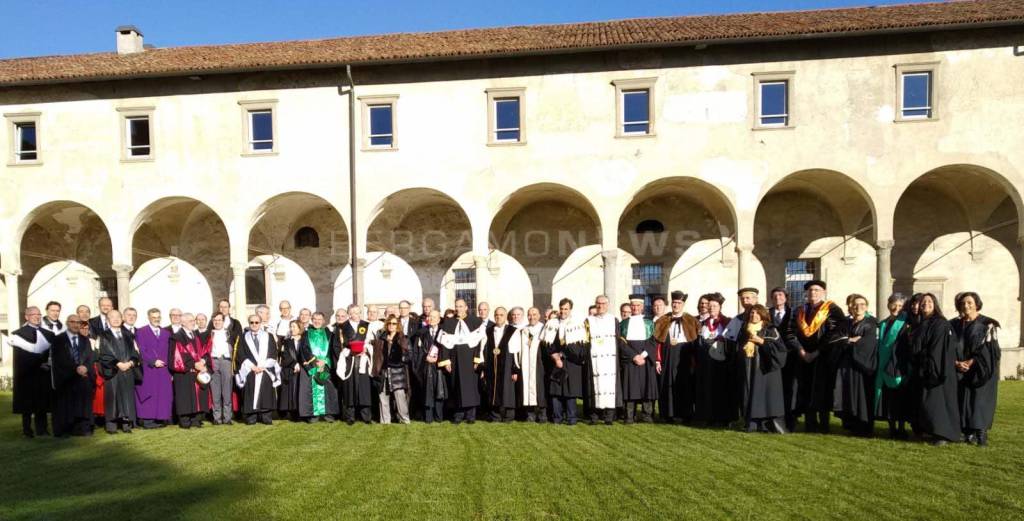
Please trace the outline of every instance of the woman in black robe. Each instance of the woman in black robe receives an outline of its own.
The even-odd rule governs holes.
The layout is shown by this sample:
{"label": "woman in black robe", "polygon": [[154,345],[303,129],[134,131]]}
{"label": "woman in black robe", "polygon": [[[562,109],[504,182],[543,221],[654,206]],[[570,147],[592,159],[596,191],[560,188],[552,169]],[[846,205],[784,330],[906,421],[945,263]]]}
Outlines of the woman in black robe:
{"label": "woman in black robe", "polygon": [[874,386],[877,367],[877,338],[878,324],[875,318],[867,315],[868,300],[859,294],[854,294],[849,297],[851,316],[845,325],[847,338],[836,343],[833,349],[833,358],[836,369],[833,410],[846,429],[859,436],[869,436],[873,433],[874,413]]}
{"label": "woman in black robe", "polygon": [[278,389],[278,400],[277,407],[280,418],[288,417],[293,421],[297,421],[299,384],[301,365],[298,347],[302,338],[302,327],[296,319],[289,323],[289,335],[280,339],[279,362],[281,374],[281,383]]}
{"label": "woman in black robe", "polygon": [[730,318],[721,315],[721,308],[724,298],[720,293],[708,295],[708,316],[701,324],[700,337],[701,341],[696,351],[695,388],[695,419],[713,426],[723,427],[736,420],[738,415],[735,397],[733,350],[734,346],[722,336],[727,328]]}
{"label": "woman in black robe", "polygon": [[914,331],[912,336],[913,350],[916,354],[916,377],[921,390],[919,415],[920,431],[930,435],[933,445],[943,445],[959,439],[961,430],[958,397],[958,382],[955,364],[957,360],[957,343],[948,320],[943,317],[936,297],[930,293],[925,293],[920,300],[920,324]]}
{"label": "woman in black robe", "polygon": [[787,348],[778,331],[772,322],[768,311],[763,305],[753,305],[749,312],[749,318],[744,328],[740,330],[736,344],[739,348],[736,354],[738,393],[741,409],[747,432],[766,432],[787,433],[784,418],[786,411],[781,370],[786,361]]}
{"label": "woman in black robe", "polygon": [[951,320],[951,327],[960,344],[959,354],[956,368],[960,376],[958,393],[962,430],[966,441],[981,447],[988,445],[987,433],[992,425],[996,406],[1001,352],[997,337],[1000,326],[998,322],[979,313],[983,305],[981,297],[972,291],[957,295],[956,306],[961,317]]}

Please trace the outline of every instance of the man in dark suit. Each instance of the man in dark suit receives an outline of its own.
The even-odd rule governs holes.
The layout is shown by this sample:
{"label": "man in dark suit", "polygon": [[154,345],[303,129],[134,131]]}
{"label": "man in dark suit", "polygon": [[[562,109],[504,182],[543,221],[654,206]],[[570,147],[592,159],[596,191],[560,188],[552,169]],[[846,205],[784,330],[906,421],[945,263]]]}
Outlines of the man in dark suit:
{"label": "man in dark suit", "polygon": [[99,314],[89,319],[88,323],[90,328],[90,338],[97,339],[102,332],[109,329],[109,325],[107,321],[107,315],[113,308],[113,301],[108,297],[101,297],[98,302]]}
{"label": "man in dark suit", "polygon": [[398,306],[398,315],[401,328],[404,335],[408,338],[412,338],[420,327],[420,322],[418,317],[413,313],[411,313],[411,303],[407,300],[402,300]]}
{"label": "man in dark suit", "polygon": [[42,327],[42,314],[38,307],[30,306],[25,311],[25,325],[13,332],[8,342],[13,348],[13,414],[21,414],[23,433],[26,437],[45,436],[49,435],[47,413],[50,412],[52,380],[50,369],[50,349],[56,335]]}
{"label": "man in dark suit", "polygon": [[53,414],[53,434],[58,437],[77,436],[91,436],[93,419],[92,406],[95,389],[95,376],[94,356],[89,339],[83,332],[87,332],[86,325],[76,314],[68,315],[66,322],[67,328],[65,332],[57,336],[52,347],[52,368],[54,393]]}

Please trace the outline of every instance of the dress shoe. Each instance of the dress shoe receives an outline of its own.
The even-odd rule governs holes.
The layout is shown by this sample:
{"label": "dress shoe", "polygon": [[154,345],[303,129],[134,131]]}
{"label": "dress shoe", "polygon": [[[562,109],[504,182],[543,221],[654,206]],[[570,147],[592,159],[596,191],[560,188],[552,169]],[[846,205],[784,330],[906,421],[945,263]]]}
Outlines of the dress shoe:
{"label": "dress shoe", "polygon": [[987,431],[983,430],[979,430],[977,434],[977,443],[978,447],[987,447],[988,445]]}

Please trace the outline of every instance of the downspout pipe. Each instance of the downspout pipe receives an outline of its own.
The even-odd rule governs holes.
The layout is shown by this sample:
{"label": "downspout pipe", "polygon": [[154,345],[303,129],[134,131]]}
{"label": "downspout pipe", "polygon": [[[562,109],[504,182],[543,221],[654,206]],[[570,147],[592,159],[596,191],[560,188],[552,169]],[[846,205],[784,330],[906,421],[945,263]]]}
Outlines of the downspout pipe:
{"label": "downspout pipe", "polygon": [[351,65],[346,65],[345,70],[348,87],[348,100],[349,104],[348,123],[348,142],[350,209],[349,223],[350,227],[349,241],[350,245],[350,265],[352,273],[352,304],[362,305],[363,279],[359,272],[357,243],[359,238],[357,212],[357,195],[355,118],[356,102],[354,91],[354,83]]}

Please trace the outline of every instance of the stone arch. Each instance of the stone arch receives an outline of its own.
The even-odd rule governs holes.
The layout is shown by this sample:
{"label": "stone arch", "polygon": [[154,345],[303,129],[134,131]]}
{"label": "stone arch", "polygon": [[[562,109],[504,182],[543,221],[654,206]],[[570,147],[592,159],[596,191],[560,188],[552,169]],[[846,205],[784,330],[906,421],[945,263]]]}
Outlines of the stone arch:
{"label": "stone arch", "polygon": [[542,307],[550,303],[554,298],[552,285],[557,272],[565,261],[576,250],[584,246],[601,243],[601,221],[598,213],[589,199],[577,190],[564,185],[553,183],[540,183],[521,188],[508,196],[501,204],[498,211],[492,218],[489,230],[490,248],[500,250],[516,259],[528,272],[533,290],[533,304]]}
{"label": "stone arch", "polygon": [[77,306],[85,304],[95,311],[98,299],[103,296],[100,277],[97,272],[85,265],[72,260],[50,262],[37,270],[28,285],[25,306],[37,306],[45,311],[46,302],[55,301],[61,304],[61,320],[74,311]]}
{"label": "stone arch", "polygon": [[[709,246],[718,254],[701,256],[698,263],[688,267],[688,272],[699,274],[705,270],[720,271],[723,266],[732,271],[732,278],[736,279],[735,237],[737,226],[736,212],[730,200],[720,188],[703,180],[691,177],[668,177],[649,183],[637,191],[621,213],[618,224],[618,246],[635,257],[635,263],[660,267],[662,275],[655,293],[665,294],[672,289],[686,289],[670,283],[675,267],[688,250],[699,244],[702,250]],[[651,221],[656,221],[665,230],[659,233],[641,233],[638,229],[642,224],[652,229]],[[627,262],[627,277],[633,278],[632,270]]]}
{"label": "stone arch", "polygon": [[[766,287],[786,286],[787,274],[801,271],[801,265],[814,269],[814,274],[803,276],[825,279],[830,285],[832,298],[840,300],[846,296],[841,293],[852,287],[874,302],[877,266],[874,248],[877,224],[875,203],[861,184],[850,176],[834,170],[808,169],[789,174],[773,185],[762,197],[757,206],[754,222],[754,252],[760,260],[764,270]],[[790,286],[792,300],[801,303],[803,294],[801,278],[794,274]]]}
{"label": "stone arch", "polygon": [[943,310],[948,316],[954,316],[953,297],[960,291],[973,290],[982,295],[985,305],[983,312],[1002,322],[1005,338],[1020,339],[1021,323],[1021,307],[1019,299],[1021,252],[1018,242],[1021,212],[1018,193],[1004,176],[987,168],[974,165],[954,164],[935,168],[914,179],[901,193],[894,210],[894,244],[892,258],[894,290],[907,293],[930,290],[940,297]]}
{"label": "stone arch", "polygon": [[[107,225],[99,215],[89,207],[75,201],[61,200],[43,204],[29,212],[19,225],[14,238],[18,246],[19,260],[24,280],[31,281],[42,268],[50,263],[71,261],[87,267],[97,274],[99,283],[98,296],[108,296],[117,300],[116,277],[113,270],[111,238]],[[19,302],[28,302],[29,286],[19,283]],[[85,304],[95,307],[96,302],[79,302],[74,305]]]}
{"label": "stone arch", "polygon": [[[313,309],[329,311],[334,302],[334,285],[338,276],[350,261],[350,249],[349,234],[346,222],[340,211],[327,200],[315,194],[304,192],[289,192],[276,195],[261,204],[251,216],[247,246],[249,258],[265,256],[282,256],[295,263],[311,280],[315,293],[315,301],[308,304]],[[315,247],[300,247],[295,243],[296,231],[312,227],[319,239],[319,245]]]}
{"label": "stone arch", "polygon": [[184,196],[170,196],[153,201],[143,209],[133,221],[129,235],[132,251],[132,266],[139,266],[152,259],[169,258],[179,259],[202,273],[212,292],[212,299],[225,298],[230,292],[233,279],[230,263],[230,235],[224,220],[208,205],[197,199]]}
{"label": "stone arch", "polygon": [[[366,251],[387,252],[399,257],[413,269],[419,278],[423,294],[439,301],[439,292],[445,273],[460,255],[472,249],[472,224],[465,209],[452,197],[440,191],[430,188],[409,188],[392,193],[380,201],[371,211],[366,237]],[[403,298],[419,300],[420,295],[407,295]]]}

